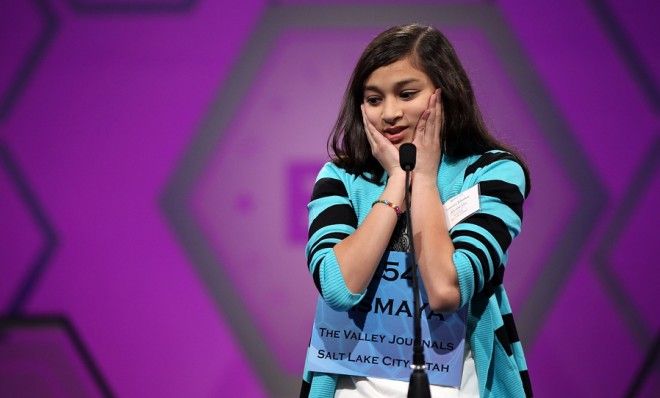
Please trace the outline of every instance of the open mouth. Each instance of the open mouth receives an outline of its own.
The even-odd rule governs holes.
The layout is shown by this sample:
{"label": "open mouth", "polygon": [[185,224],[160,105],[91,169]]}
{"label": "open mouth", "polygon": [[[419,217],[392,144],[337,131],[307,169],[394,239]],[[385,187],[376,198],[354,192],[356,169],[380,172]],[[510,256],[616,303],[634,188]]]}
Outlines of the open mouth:
{"label": "open mouth", "polygon": [[395,144],[399,143],[400,142],[404,139],[406,134],[405,133],[406,127],[398,127],[394,128],[390,128],[384,129],[383,134],[389,141]]}

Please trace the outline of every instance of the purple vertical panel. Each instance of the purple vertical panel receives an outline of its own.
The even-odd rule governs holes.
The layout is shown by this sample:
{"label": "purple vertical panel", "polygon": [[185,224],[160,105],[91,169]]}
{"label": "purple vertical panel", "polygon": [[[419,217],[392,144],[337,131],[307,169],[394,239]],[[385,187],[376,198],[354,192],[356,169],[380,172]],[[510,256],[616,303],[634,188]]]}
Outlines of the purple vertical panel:
{"label": "purple vertical panel", "polygon": [[249,90],[240,101],[240,109],[233,117],[204,173],[198,183],[193,199],[194,214],[217,253],[218,261],[242,296],[244,303],[258,330],[268,344],[264,349],[271,351],[287,372],[296,376],[301,374],[307,342],[310,334],[316,291],[307,270],[304,253],[306,230],[306,206],[315,176],[327,156],[325,145],[327,136],[337,114],[339,101],[355,61],[363,46],[375,32],[362,30],[335,30],[290,29],[275,38],[257,76],[251,81]]}
{"label": "purple vertical panel", "polygon": [[[608,244],[609,262],[614,264],[628,284],[640,284],[635,294],[648,299],[643,287],[657,279],[656,272],[648,273],[643,257],[628,252],[621,241],[631,244],[630,232],[638,238],[634,246],[651,244],[657,234],[651,224],[644,225],[637,221],[639,209],[627,211],[626,207],[639,205],[646,210],[646,197],[638,203],[622,202],[629,190],[641,188],[635,182],[645,155],[657,136],[657,119],[643,87],[638,86],[638,76],[618,46],[610,25],[606,23],[593,2],[529,3],[502,1],[502,9],[573,130],[587,157],[598,173],[600,182],[608,189],[609,206],[600,216],[600,223],[589,235],[589,240],[582,250],[582,254],[531,351],[528,360],[536,391],[544,395],[595,395],[622,396],[646,354],[648,344],[636,337],[644,332],[632,329],[623,301],[628,298],[619,296],[618,280],[607,280],[595,256],[594,248]],[[616,235],[622,226],[617,217],[622,211],[631,218],[623,221],[626,238],[620,237],[613,248],[604,237]],[[647,210],[642,218],[657,219],[657,210]],[[644,274],[648,280],[642,282],[639,274]],[[590,365],[585,372],[585,357]]]}

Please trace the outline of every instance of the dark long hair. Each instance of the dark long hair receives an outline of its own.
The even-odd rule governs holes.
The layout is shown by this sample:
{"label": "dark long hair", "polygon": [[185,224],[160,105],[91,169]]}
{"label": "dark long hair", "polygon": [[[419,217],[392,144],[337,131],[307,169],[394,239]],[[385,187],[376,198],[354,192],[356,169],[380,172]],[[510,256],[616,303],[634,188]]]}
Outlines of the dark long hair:
{"label": "dark long hair", "polygon": [[505,150],[518,158],[527,175],[527,167],[516,152],[502,144],[491,135],[486,127],[476,101],[470,81],[456,54],[454,49],[445,36],[435,28],[418,24],[412,24],[393,27],[381,33],[367,46],[357,63],[349,82],[344,96],[339,115],[328,140],[328,148],[332,150],[331,156],[334,163],[351,173],[360,175],[374,182],[381,181],[384,172],[383,168],[373,156],[364,130],[360,107],[363,100],[365,82],[374,70],[405,58],[409,57],[413,65],[427,74],[435,87],[440,88],[444,115],[444,123],[441,131],[443,154],[452,157],[460,158],[494,149]]}

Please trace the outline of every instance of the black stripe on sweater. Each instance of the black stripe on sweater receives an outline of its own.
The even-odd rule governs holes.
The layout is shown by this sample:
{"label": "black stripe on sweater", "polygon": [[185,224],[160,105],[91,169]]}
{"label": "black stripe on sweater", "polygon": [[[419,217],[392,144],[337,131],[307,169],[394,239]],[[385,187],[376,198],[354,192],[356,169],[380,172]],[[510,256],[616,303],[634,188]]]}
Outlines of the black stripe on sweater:
{"label": "black stripe on sweater", "polygon": [[[344,232],[330,232],[316,239],[316,243],[321,242],[325,240],[332,239],[339,239],[340,241],[349,236],[350,235]],[[314,250],[314,246],[310,249]]]}
{"label": "black stripe on sweater", "polygon": [[477,232],[469,230],[459,230],[451,233],[451,239],[453,240],[461,236],[471,237],[475,239],[485,246],[488,252],[493,264],[494,268],[500,265],[501,260],[494,246],[490,242],[487,238]]}
{"label": "black stripe on sweater", "polygon": [[480,157],[472,164],[466,168],[464,175],[464,180],[470,175],[477,171],[477,170],[497,161],[506,159],[516,161],[517,163],[517,159],[509,153],[505,152],[486,152]]}
{"label": "black stripe on sweater", "polygon": [[346,189],[343,183],[339,180],[332,178],[321,178],[314,185],[311,199],[312,201],[323,197],[332,196],[337,196],[348,197]]}
{"label": "black stripe on sweater", "polygon": [[[349,236],[349,234],[342,232],[332,232],[319,237],[316,241],[316,245],[311,248],[310,253],[307,258],[307,263],[308,268],[314,256],[318,251],[322,249],[319,245],[327,243],[329,242],[319,243],[329,239],[337,239],[340,241]],[[330,247],[333,247],[337,242],[332,242]],[[327,247],[329,246],[324,246]]]}
{"label": "black stripe on sweater", "polygon": [[477,171],[477,170],[497,161],[502,160],[511,160],[519,164],[523,170],[525,181],[525,189],[524,196],[527,197],[531,189],[530,180],[527,170],[518,159],[511,154],[506,152],[486,152],[472,164],[466,168],[464,175],[464,180],[470,175]]}
{"label": "black stripe on sweater", "polygon": [[507,332],[505,327],[504,325],[495,330],[495,334],[500,343],[503,347],[507,354],[509,356],[513,355],[511,344],[508,338]]}
{"label": "black stripe on sweater", "polygon": [[513,316],[510,312],[510,314],[503,315],[504,325],[506,329],[508,338],[511,343],[519,342],[520,341],[516,326],[514,320]]}
{"label": "black stripe on sweater", "polygon": [[478,291],[479,274],[478,271],[477,266],[474,262],[470,256],[466,256],[468,259],[471,265],[473,273],[473,277],[474,291]]}
{"label": "black stripe on sweater", "polygon": [[314,256],[318,251],[328,248],[333,248],[336,244],[336,242],[325,242],[318,244],[310,253],[307,260],[308,266],[309,267]]}
{"label": "black stripe on sweater", "polygon": [[489,232],[493,236],[500,246],[502,252],[506,252],[512,240],[506,225],[500,218],[486,213],[475,213],[461,222],[463,223],[470,223],[481,227]]}
{"label": "black stripe on sweater", "polygon": [[529,398],[533,397],[531,382],[528,371],[524,370],[525,371],[520,371],[520,374],[522,382],[526,397]]}
{"label": "black stripe on sweater", "polygon": [[479,248],[472,244],[467,242],[460,241],[453,244],[456,250],[462,249],[468,251],[476,256],[480,263],[484,278],[484,281],[488,281],[490,278],[490,271],[488,263],[488,259],[485,253]]}
{"label": "black stripe on sweater", "polygon": [[522,220],[523,214],[522,207],[524,199],[517,186],[507,182],[499,180],[490,180],[488,181],[483,181],[479,183],[479,191],[480,195],[491,196],[500,199],[505,204]]}
{"label": "black stripe on sweater", "polygon": [[505,266],[500,264],[495,270],[493,277],[486,283],[481,293],[485,297],[490,297],[495,291],[497,287],[503,283],[503,279],[505,268]]}
{"label": "black stripe on sweater", "polygon": [[302,382],[299,398],[308,398],[310,393],[311,387],[311,383],[309,383],[304,380]]}
{"label": "black stripe on sweater", "polygon": [[322,211],[313,221],[309,229],[308,235],[308,239],[312,237],[315,232],[326,226],[336,224],[343,224],[348,225],[354,228],[357,228],[357,218],[353,209],[349,204],[338,204],[329,207]]}

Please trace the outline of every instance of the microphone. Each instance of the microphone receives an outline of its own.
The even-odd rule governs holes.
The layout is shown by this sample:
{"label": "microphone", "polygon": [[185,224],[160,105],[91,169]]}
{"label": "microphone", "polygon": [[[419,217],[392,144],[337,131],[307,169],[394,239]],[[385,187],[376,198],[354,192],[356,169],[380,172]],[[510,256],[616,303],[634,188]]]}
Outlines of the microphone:
{"label": "microphone", "polygon": [[399,155],[400,165],[404,171],[410,172],[415,168],[416,160],[416,146],[411,143],[405,143],[400,146],[399,151]]}
{"label": "microphone", "polygon": [[426,367],[424,355],[424,349],[421,342],[421,319],[419,300],[419,286],[415,256],[415,250],[413,236],[410,196],[410,172],[414,169],[416,162],[416,148],[414,144],[410,143],[403,143],[399,149],[399,154],[400,166],[406,172],[405,193],[407,233],[410,244],[412,262],[411,267],[414,315],[413,320],[414,341],[413,346],[413,364],[408,389],[407,398],[430,398],[430,387]]}

